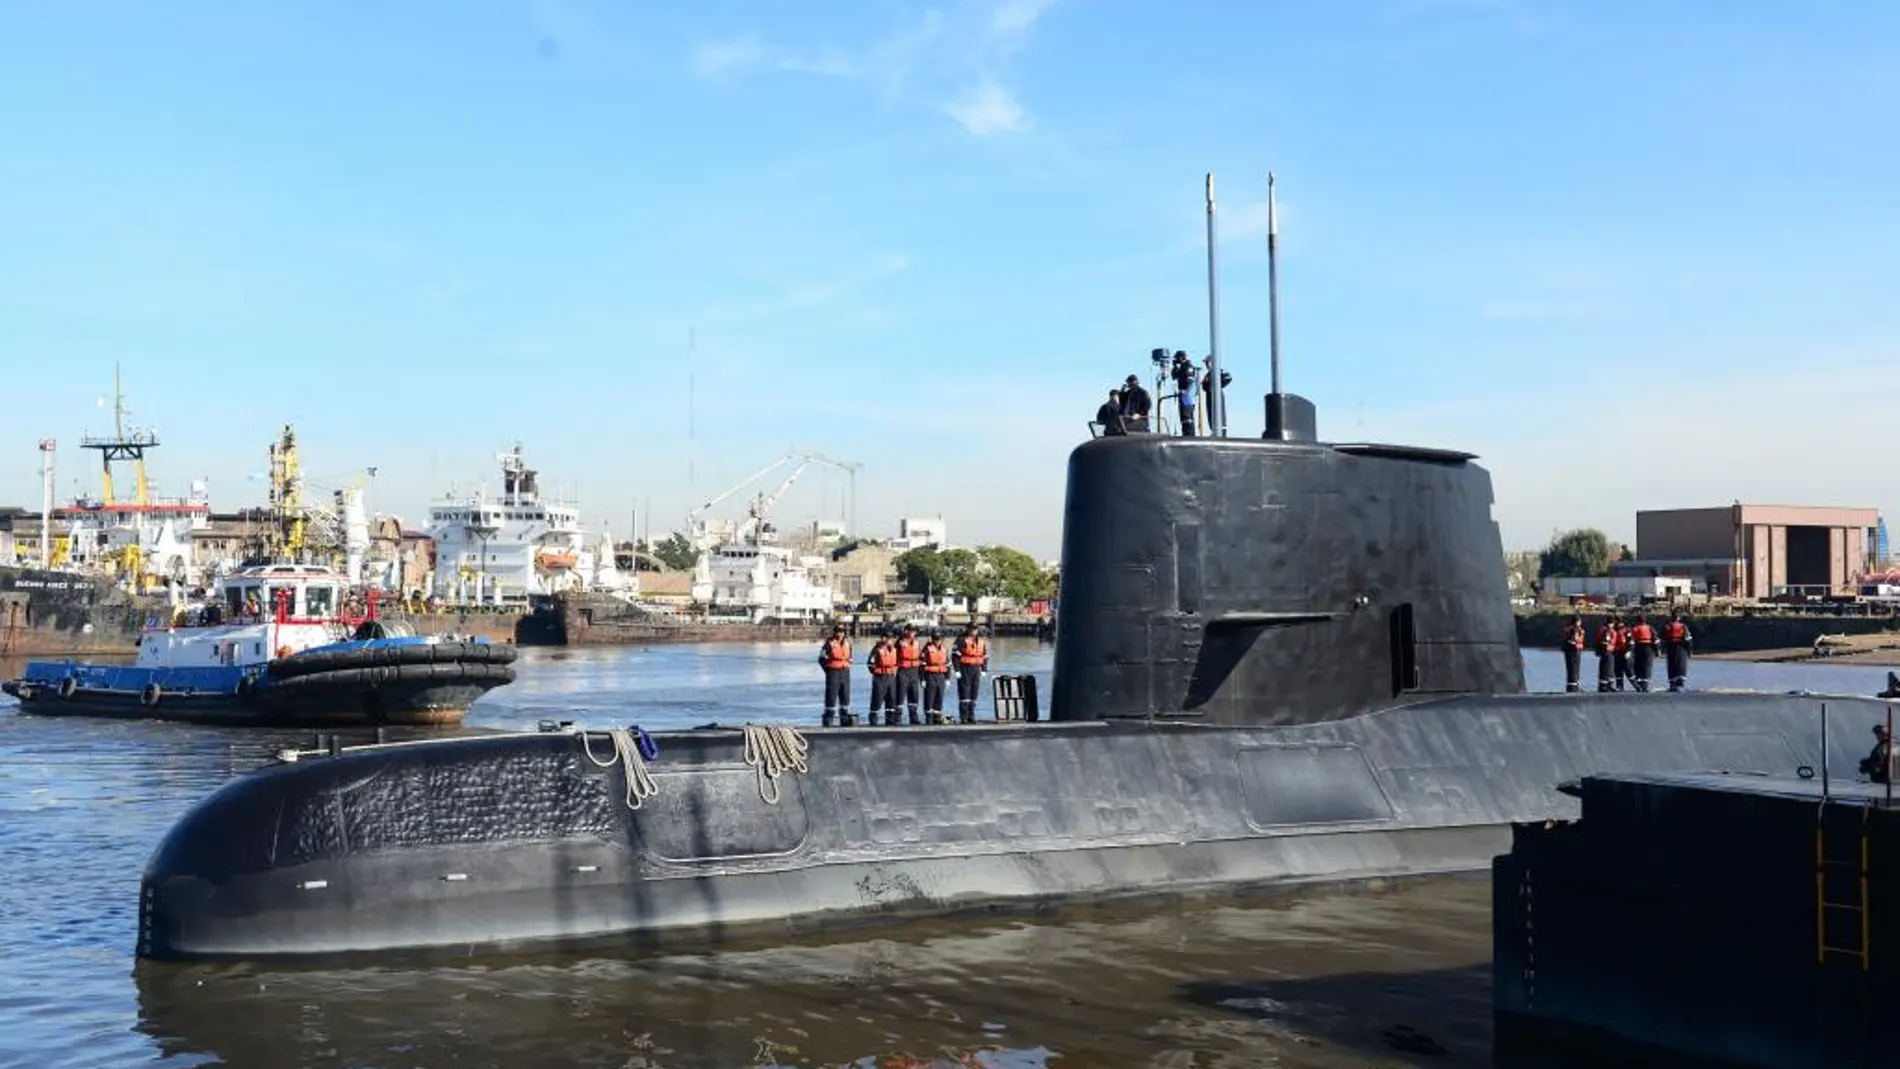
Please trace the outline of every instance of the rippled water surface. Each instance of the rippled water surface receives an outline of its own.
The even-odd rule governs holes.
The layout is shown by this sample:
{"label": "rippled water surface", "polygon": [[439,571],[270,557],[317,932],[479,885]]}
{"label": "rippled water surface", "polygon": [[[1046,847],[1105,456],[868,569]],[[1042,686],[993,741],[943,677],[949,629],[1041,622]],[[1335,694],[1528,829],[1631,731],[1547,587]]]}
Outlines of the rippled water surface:
{"label": "rippled water surface", "polygon": [[[226,779],[310,735],[28,716],[0,697],[0,1066],[228,1065],[285,1067],[985,1065],[999,1067],[1483,1065],[1489,1063],[1488,888],[1483,881],[1439,881],[1378,891],[1320,893],[1251,905],[1066,915],[1060,923],[911,926],[901,936],[657,958],[564,956],[402,969],[263,970],[242,966],[133,966],[138,874],[159,837],[190,804]],[[811,647],[804,645],[524,651],[518,683],[488,696],[469,715],[471,727],[529,726],[543,717],[662,728],[747,720],[815,720],[820,698]],[[1885,683],[1885,668],[1702,662],[1695,664],[1695,684],[1871,695]],[[1047,695],[1049,648],[999,641],[997,670],[1035,673]],[[1561,663],[1552,652],[1526,652],[1530,687],[1561,690]]]}

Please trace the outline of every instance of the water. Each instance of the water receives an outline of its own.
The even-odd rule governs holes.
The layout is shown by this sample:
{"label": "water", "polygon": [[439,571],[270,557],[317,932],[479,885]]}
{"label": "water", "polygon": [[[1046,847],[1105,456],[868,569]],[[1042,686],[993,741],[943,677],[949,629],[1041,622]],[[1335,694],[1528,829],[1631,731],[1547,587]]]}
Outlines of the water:
{"label": "water", "polygon": [[[564,1065],[623,1067],[986,1065],[993,1069],[1251,1066],[1480,1065],[1489,1064],[1488,887],[1482,880],[1442,881],[1377,892],[1315,894],[1252,905],[1087,914],[1058,924],[921,925],[884,938],[656,958],[536,957],[417,969],[262,969],[245,966],[133,965],[138,875],[158,838],[197,797],[307,735],[21,715],[8,698],[0,700],[0,1067],[301,1066],[364,1069]],[[519,682],[480,701],[468,718],[473,727],[524,727],[546,717],[669,728],[712,722],[812,718],[820,695],[809,644],[524,651]],[[1886,682],[1882,667],[1696,662],[1695,685],[1873,694]],[[997,671],[1034,673],[1048,694],[1049,648],[1005,639],[994,644]],[[1561,661],[1553,651],[1526,651],[1531,689],[1562,689]]]}

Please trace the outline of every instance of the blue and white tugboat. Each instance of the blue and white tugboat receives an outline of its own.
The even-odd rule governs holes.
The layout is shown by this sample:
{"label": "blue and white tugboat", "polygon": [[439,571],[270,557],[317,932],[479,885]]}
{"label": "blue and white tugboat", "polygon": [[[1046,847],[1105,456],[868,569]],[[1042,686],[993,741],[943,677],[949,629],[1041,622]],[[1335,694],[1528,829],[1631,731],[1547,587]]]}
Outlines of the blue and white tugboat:
{"label": "blue and white tugboat", "polygon": [[345,608],[351,586],[340,571],[321,565],[278,563],[248,567],[221,579],[208,602],[179,609],[168,623],[149,625],[140,636],[136,660],[130,664],[91,663],[72,660],[32,660],[18,678],[0,683],[0,690],[19,699],[23,711],[41,714],[107,716],[285,727],[354,725],[451,726],[459,723],[477,697],[514,680],[515,647],[452,635],[414,636],[403,625],[378,619],[373,590],[361,617]]}

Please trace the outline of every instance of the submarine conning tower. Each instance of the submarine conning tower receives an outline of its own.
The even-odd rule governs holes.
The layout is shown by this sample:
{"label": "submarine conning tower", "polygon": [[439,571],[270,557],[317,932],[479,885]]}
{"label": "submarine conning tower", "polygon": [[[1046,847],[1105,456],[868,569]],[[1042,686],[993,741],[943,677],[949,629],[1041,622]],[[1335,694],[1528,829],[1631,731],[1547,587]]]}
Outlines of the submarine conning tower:
{"label": "submarine conning tower", "polygon": [[1167,717],[1220,725],[1295,724],[1339,719],[1450,694],[1522,693],[1524,681],[1488,473],[1463,452],[1401,446],[1318,442],[1312,404],[1293,394],[1269,396],[1267,439],[1188,438],[1151,434],[1101,437],[1081,444],[1070,454],[1061,555],[1062,598],[1056,639],[1051,719],[1072,720]]}

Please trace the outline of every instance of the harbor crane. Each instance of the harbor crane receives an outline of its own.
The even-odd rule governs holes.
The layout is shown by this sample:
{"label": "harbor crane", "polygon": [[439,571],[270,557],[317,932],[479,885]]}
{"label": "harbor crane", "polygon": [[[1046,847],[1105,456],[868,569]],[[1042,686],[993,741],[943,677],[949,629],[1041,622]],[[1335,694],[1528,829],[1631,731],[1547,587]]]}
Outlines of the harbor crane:
{"label": "harbor crane", "polygon": [[[848,518],[852,532],[856,529],[855,476],[863,465],[833,458],[813,450],[794,447],[781,457],[716,495],[687,515],[688,536],[694,546],[705,552],[729,536],[737,540],[756,541],[766,531],[766,521],[772,508],[808,465],[815,463],[844,471],[850,476]],[[772,491],[756,495],[748,506],[746,519],[733,530],[719,529],[705,518],[708,511],[721,502],[789,463],[793,468]]]}

